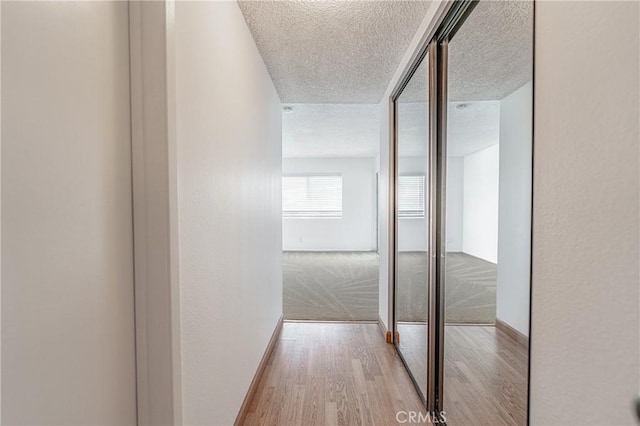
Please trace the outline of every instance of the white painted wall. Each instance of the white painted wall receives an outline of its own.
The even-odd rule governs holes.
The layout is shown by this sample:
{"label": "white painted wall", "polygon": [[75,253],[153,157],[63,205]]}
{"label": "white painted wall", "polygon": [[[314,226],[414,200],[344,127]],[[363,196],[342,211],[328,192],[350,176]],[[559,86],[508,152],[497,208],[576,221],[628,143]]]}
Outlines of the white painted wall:
{"label": "white painted wall", "polygon": [[531,248],[531,187],[532,159],[532,83],[529,82],[506,97],[500,102],[499,193],[498,257],[496,300],[496,317],[524,334],[529,335],[530,268]]}
{"label": "white painted wall", "polygon": [[392,329],[392,303],[389,274],[393,273],[391,262],[391,248],[390,231],[393,226],[393,220],[390,214],[389,204],[392,197],[392,186],[390,182],[390,177],[393,173],[391,161],[391,154],[389,141],[392,136],[391,124],[393,119],[393,109],[386,95],[380,105],[380,147],[378,158],[379,185],[378,192],[378,242],[379,264],[379,320],[388,331]]}
{"label": "white painted wall", "polygon": [[636,424],[630,403],[640,389],[639,246],[639,177],[640,6],[638,2],[536,2],[534,159],[533,272],[531,359],[531,424],[538,425]]}
{"label": "white painted wall", "polygon": [[330,173],[341,174],[343,178],[343,217],[339,219],[334,218],[316,219],[294,218],[283,218],[283,250],[318,250],[371,251],[376,249],[375,232],[376,221],[375,210],[376,165],[374,158],[315,159],[307,158],[288,158],[283,160],[282,174],[323,174]]}
{"label": "white painted wall", "polygon": [[494,263],[497,263],[498,229],[498,201],[499,179],[499,144],[490,147],[464,157],[463,218],[463,252]]}
{"label": "white painted wall", "polygon": [[446,239],[447,237],[446,250],[449,252],[462,252],[463,248],[463,217],[464,195],[464,157],[448,157],[447,162],[446,203]]}
{"label": "white painted wall", "polygon": [[176,39],[176,77],[180,270],[183,391],[183,424],[233,424],[282,311],[281,238],[281,108],[278,96],[237,3],[226,2],[177,2],[175,11]]}
{"label": "white painted wall", "polygon": [[129,98],[129,59],[127,2],[2,2],[2,407],[2,424],[113,424],[136,424],[131,169]]}

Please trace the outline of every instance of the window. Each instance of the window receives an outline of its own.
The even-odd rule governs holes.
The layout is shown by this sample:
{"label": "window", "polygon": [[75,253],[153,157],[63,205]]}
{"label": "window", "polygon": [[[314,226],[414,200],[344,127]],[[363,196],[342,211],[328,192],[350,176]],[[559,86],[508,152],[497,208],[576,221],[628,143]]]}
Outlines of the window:
{"label": "window", "polygon": [[398,218],[425,218],[425,175],[402,175],[398,177],[398,192],[397,196],[398,206]]}
{"label": "window", "polygon": [[288,218],[342,218],[342,175],[298,175],[296,176],[283,176],[282,185],[283,217]]}

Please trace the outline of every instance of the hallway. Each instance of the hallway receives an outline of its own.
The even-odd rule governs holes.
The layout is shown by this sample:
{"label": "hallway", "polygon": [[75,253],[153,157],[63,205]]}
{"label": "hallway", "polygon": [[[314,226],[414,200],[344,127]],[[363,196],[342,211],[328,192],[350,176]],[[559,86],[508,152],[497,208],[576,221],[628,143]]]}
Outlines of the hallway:
{"label": "hallway", "polygon": [[[385,343],[376,324],[370,323],[342,323],[286,322],[252,400],[244,425],[384,425],[395,424],[404,419],[404,412],[426,412],[401,361],[392,346]],[[526,409],[518,404],[526,398],[527,349],[494,327],[448,326],[446,330],[449,343],[445,373],[449,379],[445,392],[449,404],[445,408],[445,416],[451,424],[462,426],[483,424],[502,425],[524,425]],[[404,329],[404,340],[424,339],[425,327],[413,326],[412,330]],[[478,401],[465,398],[470,389],[479,394],[484,393],[484,402],[497,409],[489,410]],[[405,359],[414,366],[421,365],[412,356],[424,359],[427,353],[424,349],[421,353],[405,353]],[[416,373],[420,381],[427,371],[421,371]],[[418,335],[408,333],[418,331]]]}
{"label": "hallway", "polygon": [[395,353],[393,346],[385,343],[376,324],[338,323],[300,323],[288,322],[283,325],[282,332],[253,399],[244,425],[386,425],[398,423],[396,413],[402,411],[425,412],[400,358]]}
{"label": "hallway", "polygon": [[353,0],[49,1],[0,1],[0,181],[0,426],[155,425],[291,426],[432,424],[432,413],[449,426],[493,426],[640,425],[640,1]]}

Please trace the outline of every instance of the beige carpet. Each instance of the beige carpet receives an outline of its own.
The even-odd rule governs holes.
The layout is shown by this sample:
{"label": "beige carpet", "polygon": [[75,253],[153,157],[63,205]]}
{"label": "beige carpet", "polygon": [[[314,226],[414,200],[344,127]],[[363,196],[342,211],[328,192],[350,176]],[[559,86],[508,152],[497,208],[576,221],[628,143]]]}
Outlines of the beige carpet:
{"label": "beige carpet", "polygon": [[[464,253],[456,252],[448,252],[446,262],[445,299],[445,317],[447,323],[495,324],[497,265]],[[400,252],[398,260],[398,281],[396,313],[399,321],[412,322],[422,322],[427,320],[427,290],[426,286],[427,276],[427,254],[423,252]]]}
{"label": "beige carpet", "polygon": [[374,252],[283,252],[283,283],[284,291],[283,306],[285,319],[312,320],[377,320],[378,314],[378,255]]}
{"label": "beige carpet", "polygon": [[[284,318],[292,320],[378,320],[378,255],[374,252],[283,252]],[[446,318],[448,323],[493,323],[495,319],[495,299],[496,265],[463,253],[447,253]],[[426,320],[426,281],[425,252],[402,252],[398,261],[400,265],[397,313],[399,320],[412,322]]]}

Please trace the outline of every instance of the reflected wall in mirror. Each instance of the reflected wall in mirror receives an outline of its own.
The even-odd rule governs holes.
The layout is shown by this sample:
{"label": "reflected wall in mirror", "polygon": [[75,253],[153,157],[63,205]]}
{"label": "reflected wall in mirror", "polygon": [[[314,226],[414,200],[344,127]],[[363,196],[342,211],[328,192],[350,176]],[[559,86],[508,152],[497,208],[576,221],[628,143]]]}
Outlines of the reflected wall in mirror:
{"label": "reflected wall in mirror", "polygon": [[446,253],[444,279],[445,298],[443,408],[449,425],[482,424],[519,425],[527,423],[528,340],[529,325],[532,143],[532,67],[533,5],[531,1],[513,2],[480,1],[448,44],[448,92],[446,150]]}
{"label": "reflected wall in mirror", "polygon": [[427,185],[429,130],[429,60],[427,55],[423,60],[396,101],[396,254],[395,309],[396,336],[399,336],[396,346],[421,394],[423,401],[427,394],[427,329],[428,307],[427,302],[428,238]]}

